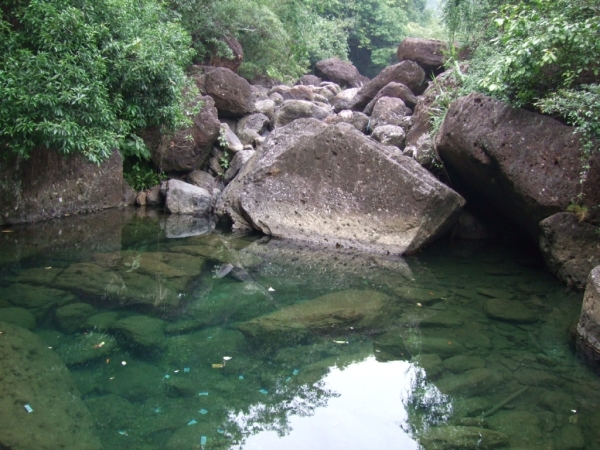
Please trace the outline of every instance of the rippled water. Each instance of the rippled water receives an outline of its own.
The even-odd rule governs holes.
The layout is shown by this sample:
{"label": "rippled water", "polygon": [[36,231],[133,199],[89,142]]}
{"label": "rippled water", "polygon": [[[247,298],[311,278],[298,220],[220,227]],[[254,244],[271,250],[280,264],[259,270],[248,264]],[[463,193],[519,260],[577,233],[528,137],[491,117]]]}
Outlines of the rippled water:
{"label": "rippled water", "polygon": [[[29,328],[66,363],[96,426],[95,430],[106,449],[458,449],[481,448],[522,449],[600,449],[600,380],[578,362],[569,346],[569,328],[578,318],[583,293],[570,291],[547,273],[537,256],[509,243],[442,241],[415,255],[402,258],[317,249],[258,236],[234,236],[220,231],[180,239],[164,216],[132,216],[131,212],[111,212],[4,231],[0,237],[0,319]],[[0,373],[14,369],[3,364]]]}

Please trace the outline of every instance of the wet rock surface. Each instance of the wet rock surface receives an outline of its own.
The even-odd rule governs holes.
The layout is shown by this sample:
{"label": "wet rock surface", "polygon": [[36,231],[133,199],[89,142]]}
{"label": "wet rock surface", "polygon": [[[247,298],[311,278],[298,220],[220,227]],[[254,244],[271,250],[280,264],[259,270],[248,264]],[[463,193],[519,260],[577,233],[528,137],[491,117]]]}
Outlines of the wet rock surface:
{"label": "wet rock surface", "polygon": [[596,373],[600,373],[600,266],[596,266],[589,274],[582,307],[581,315],[577,327],[577,341],[578,353],[582,358]]}

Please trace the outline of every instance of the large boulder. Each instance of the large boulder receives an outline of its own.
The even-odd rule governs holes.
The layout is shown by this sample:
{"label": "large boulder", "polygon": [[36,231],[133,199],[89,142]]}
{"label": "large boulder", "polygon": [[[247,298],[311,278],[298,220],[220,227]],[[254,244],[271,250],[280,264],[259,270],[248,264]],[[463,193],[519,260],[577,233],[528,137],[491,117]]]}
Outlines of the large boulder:
{"label": "large boulder", "polygon": [[[62,449],[101,450],[103,446],[95,434],[93,422],[89,412],[80,399],[80,395],[67,369],[59,356],[30,331],[0,321],[0,358],[2,362],[0,368],[0,448],[14,450],[49,450]],[[25,408],[31,408],[31,413]]]}
{"label": "large boulder", "polygon": [[311,102],[302,100],[289,100],[284,102],[282,106],[276,111],[274,119],[274,128],[281,127],[290,123],[295,120],[302,118],[313,118],[322,120],[331,114],[327,109],[321,107]]}
{"label": "large boulder", "polygon": [[360,87],[364,82],[364,77],[360,75],[359,71],[352,63],[335,58],[329,58],[331,59],[322,60],[316,63],[315,68],[315,73],[324,80],[333,82],[343,87]]}
{"label": "large boulder", "polygon": [[593,166],[584,185],[580,184],[581,161],[580,143],[573,129],[549,117],[519,109],[476,92],[452,102],[436,139],[436,147],[451,177],[463,184],[463,193],[484,199],[495,208],[528,231],[533,238],[537,240],[540,220],[566,209],[575,197],[583,191],[586,201],[597,203],[600,198],[600,190],[596,188],[600,179],[600,173],[597,166]]}
{"label": "large boulder", "polygon": [[238,123],[236,133],[243,145],[252,144],[265,133],[270,122],[269,118],[265,114],[259,113],[256,113],[243,117]]}
{"label": "large boulder", "polygon": [[596,373],[600,374],[600,266],[596,266],[589,274],[580,317],[577,327],[577,353]]}
{"label": "large boulder", "polygon": [[236,118],[241,117],[254,111],[254,99],[251,85],[243,78],[226,68],[222,67],[213,67],[193,66],[191,71],[197,86],[203,94],[207,95],[213,98],[220,116]]}
{"label": "large boulder", "polygon": [[172,179],[163,183],[161,188],[166,198],[165,204],[167,211],[173,214],[187,214],[197,216],[205,216],[210,213],[213,202],[213,194],[205,189],[179,180]]}
{"label": "large boulder", "polygon": [[344,110],[350,109],[356,96],[360,89],[361,88],[353,88],[349,89],[346,89],[335,95],[331,102],[336,112]]}
{"label": "large boulder", "polygon": [[374,107],[378,100],[383,97],[388,97],[401,99],[404,103],[404,104],[410,108],[414,108],[418,102],[417,98],[410,89],[401,83],[391,82],[379,91],[375,97],[368,104],[363,111],[366,115],[371,115]]}
{"label": "large boulder", "polygon": [[446,55],[448,47],[446,43],[442,41],[433,39],[411,38],[405,38],[400,44],[397,51],[398,61],[410,60],[415,62],[427,72],[437,74],[443,71],[444,64],[448,57]]}
{"label": "large boulder", "polygon": [[373,100],[380,90],[392,82],[401,83],[408,87],[414,94],[418,95],[422,93],[426,87],[425,73],[422,68],[412,61],[403,61],[403,62],[387,67],[377,76],[362,87],[354,98],[351,104],[351,109],[356,110],[362,110]]}
{"label": "large boulder", "polygon": [[399,155],[391,155],[388,148],[359,132],[351,125],[344,123],[329,125],[314,119],[304,119],[275,130],[260,149],[225,190],[217,206],[218,214],[231,216],[235,228],[256,229],[270,235],[323,244],[399,254],[414,251],[446,230],[464,204],[463,198],[441,183],[412,159]]}
{"label": "large boulder", "polygon": [[382,97],[375,104],[371,118],[371,127],[374,128],[384,125],[393,125],[408,128],[407,123],[412,112],[400,98]]}
{"label": "large boulder", "polygon": [[220,130],[220,124],[214,100],[208,96],[197,96],[197,102],[202,104],[201,110],[193,117],[191,126],[177,132],[173,135],[164,135],[157,148],[151,148],[153,162],[165,172],[174,171],[190,172],[199,168],[207,159],[213,144],[219,136]]}
{"label": "large boulder", "polygon": [[90,162],[81,154],[65,155],[53,150],[35,148],[28,159],[10,154],[9,149],[3,149],[3,158],[0,158],[0,225],[39,221],[67,215],[89,212],[119,206],[122,201],[123,173],[122,169],[123,161],[119,151],[114,151],[107,161],[99,165]]}
{"label": "large boulder", "polygon": [[549,269],[562,281],[579,289],[584,289],[590,272],[594,267],[600,264],[600,249],[598,245],[598,237],[599,227],[579,220],[575,214],[569,213],[558,213],[540,222],[541,233],[540,238],[540,248]]}

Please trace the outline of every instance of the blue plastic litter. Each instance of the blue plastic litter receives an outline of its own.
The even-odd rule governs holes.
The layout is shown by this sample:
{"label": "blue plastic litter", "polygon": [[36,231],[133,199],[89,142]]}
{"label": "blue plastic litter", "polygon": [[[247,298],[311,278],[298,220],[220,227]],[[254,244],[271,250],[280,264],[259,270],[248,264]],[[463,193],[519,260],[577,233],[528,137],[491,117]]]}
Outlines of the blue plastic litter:
{"label": "blue plastic litter", "polygon": [[299,374],[299,370],[298,369],[294,369],[296,370],[293,370],[292,374],[294,375],[298,375]]}
{"label": "blue plastic litter", "polygon": [[34,412],[33,411],[32,407],[28,404],[25,404],[24,407],[27,412],[28,413]]}
{"label": "blue plastic litter", "polygon": [[212,339],[214,337],[212,336],[208,336],[208,339]]}
{"label": "blue plastic litter", "polygon": [[196,420],[192,419],[193,420],[189,421],[187,425],[189,426],[194,425],[198,423]]}
{"label": "blue plastic litter", "polygon": [[184,367],[184,373],[189,373],[190,372],[190,368],[186,367],[185,369]]}
{"label": "blue plastic litter", "polygon": [[245,379],[244,378],[243,374],[242,376],[241,374],[238,378],[241,380]]}
{"label": "blue plastic litter", "polygon": [[153,411],[158,414],[159,413],[161,413],[161,408],[157,408]]}
{"label": "blue plastic litter", "polygon": [[207,437],[205,436],[201,436],[200,440],[200,444],[202,445],[206,445],[207,441]]}
{"label": "blue plastic litter", "polygon": [[204,415],[208,413],[208,410],[204,409],[200,409],[199,412],[200,414]]}
{"label": "blue plastic litter", "polygon": [[220,428],[217,428],[217,433],[222,434],[224,434],[224,430]]}
{"label": "blue plastic litter", "polygon": [[202,396],[207,396],[210,394],[207,392],[199,392],[199,394],[197,395]]}
{"label": "blue plastic litter", "polygon": [[292,378],[293,377],[287,377],[285,381],[285,382],[289,382]]}
{"label": "blue plastic litter", "polygon": [[165,379],[169,379],[170,378],[170,374],[169,376],[168,374],[164,376]]}
{"label": "blue plastic litter", "polygon": [[264,389],[260,389],[259,392],[263,394],[268,394],[268,391]]}

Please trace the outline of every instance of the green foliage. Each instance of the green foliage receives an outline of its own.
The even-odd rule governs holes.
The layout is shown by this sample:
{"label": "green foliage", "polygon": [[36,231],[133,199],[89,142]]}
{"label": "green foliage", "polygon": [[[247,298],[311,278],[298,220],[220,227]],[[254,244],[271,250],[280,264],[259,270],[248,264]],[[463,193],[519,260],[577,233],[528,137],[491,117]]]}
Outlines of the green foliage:
{"label": "green foliage", "polygon": [[186,121],[181,104],[181,94],[185,79],[183,69],[190,59],[189,37],[177,23],[168,20],[161,5],[153,0],[33,0],[13,2],[10,8],[4,8],[0,26],[0,47],[4,55],[0,61],[0,140],[12,151],[26,157],[33,148],[40,146],[56,149],[64,153],[81,152],[94,162],[102,162],[115,149],[120,149],[127,155],[147,156],[147,151],[135,132],[146,126],[179,127]]}
{"label": "green foliage", "polygon": [[156,167],[148,160],[144,160],[135,158],[129,158],[125,160],[124,169],[124,180],[137,192],[145,190],[157,185],[166,178],[165,174],[157,171]]}

